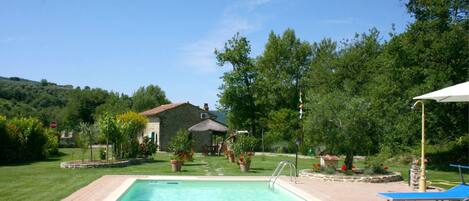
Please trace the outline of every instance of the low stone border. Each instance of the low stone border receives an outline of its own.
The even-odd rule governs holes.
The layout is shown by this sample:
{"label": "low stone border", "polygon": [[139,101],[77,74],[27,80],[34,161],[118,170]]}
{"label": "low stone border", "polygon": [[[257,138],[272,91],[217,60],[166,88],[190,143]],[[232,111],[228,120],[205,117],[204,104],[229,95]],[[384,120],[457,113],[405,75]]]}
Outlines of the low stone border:
{"label": "low stone border", "polygon": [[124,160],[116,161],[83,161],[79,160],[62,162],[60,163],[60,167],[63,168],[73,168],[71,169],[78,168],[100,168],[119,167],[123,167],[134,164],[141,164],[139,163],[150,161],[150,159],[137,158],[135,159]]}
{"label": "low stone border", "polygon": [[347,175],[341,175],[337,174],[331,175],[313,172],[312,170],[308,169],[304,169],[299,172],[299,176],[302,177],[314,179],[317,179],[325,181],[346,182],[355,182],[376,183],[386,183],[391,182],[402,181],[403,180],[401,174],[398,172],[394,172],[388,175],[365,175],[361,176],[353,175],[349,176]]}

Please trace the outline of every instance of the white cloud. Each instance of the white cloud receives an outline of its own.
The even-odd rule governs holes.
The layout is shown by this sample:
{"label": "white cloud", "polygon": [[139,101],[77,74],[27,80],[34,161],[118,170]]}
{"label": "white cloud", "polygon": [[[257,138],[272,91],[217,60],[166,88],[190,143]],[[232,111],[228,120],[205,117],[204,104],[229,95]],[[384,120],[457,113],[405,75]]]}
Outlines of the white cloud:
{"label": "white cloud", "polygon": [[245,35],[258,29],[262,24],[261,20],[257,17],[247,16],[254,11],[256,7],[263,5],[269,2],[271,0],[256,0],[254,1],[242,1],[231,5],[224,10],[222,19],[218,21],[214,29],[208,32],[206,36],[192,43],[181,48],[182,52],[182,61],[184,65],[203,73],[212,73],[216,71],[218,67],[216,63],[216,59],[214,53],[214,49],[221,49],[223,46],[225,41],[229,39],[238,32]]}

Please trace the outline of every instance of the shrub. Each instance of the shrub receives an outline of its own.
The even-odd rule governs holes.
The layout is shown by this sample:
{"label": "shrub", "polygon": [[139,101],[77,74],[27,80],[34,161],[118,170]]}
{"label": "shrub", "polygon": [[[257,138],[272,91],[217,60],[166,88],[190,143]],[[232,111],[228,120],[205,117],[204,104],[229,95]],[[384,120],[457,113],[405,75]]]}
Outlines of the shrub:
{"label": "shrub", "polygon": [[[440,144],[441,145],[428,145],[426,149],[426,155],[428,162],[429,168],[444,170],[451,168],[447,165],[451,163],[460,164],[469,164],[469,154],[462,154],[468,152],[469,142],[469,134],[466,134],[456,139],[456,140]],[[420,153],[417,155],[420,156]]]}
{"label": "shrub", "polygon": [[248,152],[253,152],[257,142],[256,138],[250,135],[246,135],[245,134],[241,135],[238,135],[235,142],[234,142],[232,147],[235,155],[237,156],[244,155],[244,156],[248,155]]}
{"label": "shrub", "polygon": [[367,158],[365,172],[373,174],[387,174],[388,172],[388,167],[384,165],[385,157],[384,159],[382,155],[378,155],[376,156]]}
{"label": "shrub", "polygon": [[185,156],[191,153],[192,145],[192,140],[190,139],[190,135],[188,131],[181,128],[171,140],[168,146],[168,150],[172,152],[173,152],[174,155],[178,155],[181,157]]}
{"label": "shrub", "polygon": [[326,174],[335,174],[336,172],[335,168],[329,167],[325,168],[324,167],[323,172]]}
{"label": "shrub", "polygon": [[315,172],[320,172],[321,170],[321,166],[318,162],[318,164],[313,164],[312,166],[312,170]]}
{"label": "shrub", "polygon": [[2,153],[0,156],[0,161],[5,162],[17,162],[34,160],[46,158],[47,154],[47,146],[48,138],[46,135],[44,128],[37,118],[15,118],[8,121],[4,117],[0,117],[0,133],[2,140]]}
{"label": "shrub", "polygon": [[101,160],[105,160],[106,158],[106,152],[104,148],[100,148],[99,151],[99,156]]}
{"label": "shrub", "polygon": [[140,144],[138,150],[138,155],[142,156],[145,158],[154,154],[157,150],[157,145],[147,136],[145,136],[143,140],[143,143]]}
{"label": "shrub", "polygon": [[47,137],[47,145],[46,143],[47,150],[47,154],[50,155],[56,155],[59,153],[58,146],[59,148],[58,134],[54,129],[50,129],[50,128],[45,130],[45,133]]}

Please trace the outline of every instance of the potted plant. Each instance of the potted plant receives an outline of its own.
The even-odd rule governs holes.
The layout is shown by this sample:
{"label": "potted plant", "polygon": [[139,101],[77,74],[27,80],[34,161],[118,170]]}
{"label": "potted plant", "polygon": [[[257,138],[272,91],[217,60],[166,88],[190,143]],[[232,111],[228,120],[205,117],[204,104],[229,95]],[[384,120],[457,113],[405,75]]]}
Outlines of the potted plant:
{"label": "potted plant", "polygon": [[180,129],[176,134],[171,140],[168,146],[168,150],[172,152],[173,152],[173,156],[174,160],[178,159],[179,163],[179,164],[183,165],[184,161],[187,160],[192,160],[192,151],[191,147],[192,143],[190,139],[189,134],[186,130]]}
{"label": "potted plant", "polygon": [[238,163],[242,172],[246,172],[249,171],[251,163],[251,159],[257,141],[253,136],[247,135],[240,135],[233,144],[232,148],[234,153],[238,158]]}
{"label": "potted plant", "polygon": [[182,165],[181,162],[182,159],[177,155],[173,155],[171,158],[170,164],[171,162],[171,168],[173,172],[180,172],[181,170]]}
{"label": "potted plant", "polygon": [[251,157],[248,155],[249,156],[240,155],[238,163],[239,163],[241,172],[248,172],[250,168],[251,161]]}

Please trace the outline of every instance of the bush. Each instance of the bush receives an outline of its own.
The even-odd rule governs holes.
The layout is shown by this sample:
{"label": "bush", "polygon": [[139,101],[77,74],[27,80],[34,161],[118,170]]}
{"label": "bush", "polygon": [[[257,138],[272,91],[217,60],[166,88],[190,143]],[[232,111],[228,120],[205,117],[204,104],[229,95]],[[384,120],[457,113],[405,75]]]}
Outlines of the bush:
{"label": "bush", "polygon": [[168,146],[168,150],[172,152],[173,152],[174,155],[177,155],[184,159],[188,160],[192,159],[187,157],[191,155],[192,145],[192,141],[190,138],[189,132],[187,130],[181,129],[176,134],[171,140]]}
{"label": "bush", "polygon": [[364,171],[365,173],[366,171],[369,175],[374,174],[387,174],[388,172],[388,167],[383,165],[386,158],[382,155],[378,154],[377,156],[367,157],[366,163],[366,167]]}
{"label": "bush", "polygon": [[[5,117],[0,117],[0,138],[2,139],[1,146],[0,162],[18,162],[42,159],[46,157],[48,153],[48,136],[47,136],[44,128],[37,118],[15,118],[8,121]],[[51,147],[56,145],[51,144]]]}
{"label": "bush", "polygon": [[143,140],[143,143],[140,144],[138,150],[138,155],[142,156],[145,158],[154,154],[157,150],[157,145],[147,136],[145,136]]}
{"label": "bush", "polygon": [[336,172],[335,168],[329,167],[325,168],[324,167],[323,172],[326,174],[335,174]]}
{"label": "bush", "polygon": [[452,141],[438,145],[427,145],[426,153],[426,157],[428,161],[428,167],[431,168],[445,170],[450,169],[449,164],[469,164],[469,155],[463,153],[468,153],[469,149],[469,134],[466,134],[453,141]]}
{"label": "bush", "polygon": [[105,160],[106,158],[106,152],[104,148],[100,148],[99,151],[99,156],[101,160]]}
{"label": "bush", "polygon": [[241,135],[237,135],[235,142],[234,142],[232,147],[235,155],[237,156],[244,155],[249,155],[246,153],[250,152],[253,152],[255,147],[257,143],[257,139],[254,137],[250,135],[243,134]]}
{"label": "bush", "polygon": [[50,155],[57,155],[59,152],[58,148],[59,146],[59,141],[58,134],[55,130],[48,128],[50,129],[46,129],[45,131],[47,138],[47,145],[46,143],[47,150],[47,154]]}

